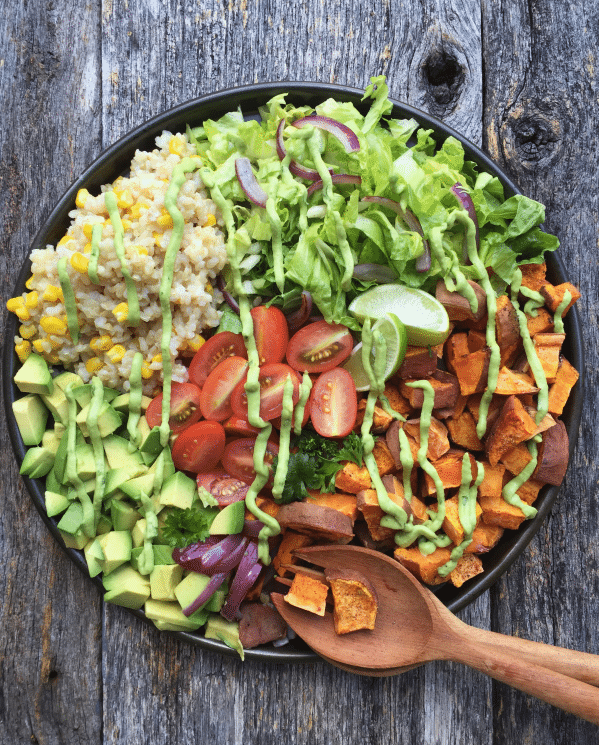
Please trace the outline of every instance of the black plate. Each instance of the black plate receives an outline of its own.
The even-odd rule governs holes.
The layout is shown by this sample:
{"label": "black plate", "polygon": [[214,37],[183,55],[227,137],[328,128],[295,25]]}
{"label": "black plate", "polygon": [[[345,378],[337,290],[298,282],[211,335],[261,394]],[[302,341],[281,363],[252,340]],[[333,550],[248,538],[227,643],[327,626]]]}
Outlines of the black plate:
{"label": "black plate", "polygon": [[[351,101],[363,112],[369,106],[361,103],[363,92],[352,88],[327,84],[289,82],[272,84],[266,83],[241,87],[204,96],[178,106],[148,121],[125,136],[105,151],[64,194],[33,241],[32,250],[56,243],[66,232],[69,223],[68,212],[73,209],[77,191],[84,187],[93,193],[128,169],[136,149],[151,150],[155,148],[155,137],[166,129],[172,132],[185,131],[186,125],[197,126],[208,118],[217,118],[239,107],[247,117],[258,117],[258,109],[273,96],[285,92],[293,104],[314,106],[330,96],[342,101]],[[517,531],[508,531],[497,547],[483,559],[485,572],[469,581],[461,588],[445,585],[437,589],[437,595],[454,613],[472,602],[501,576],[529,543],[549,511],[558,494],[558,487],[544,487],[535,505],[538,509],[538,515]],[[578,432],[583,398],[583,359],[581,326],[577,311],[574,307],[565,319],[566,337],[564,354],[581,374],[562,417],[569,433],[571,458]],[[441,142],[450,135],[463,143],[467,158],[500,179],[508,196],[521,193],[487,155],[448,126],[428,115],[407,105],[394,101],[393,118],[415,118],[425,129],[433,129],[437,140]],[[12,413],[11,403],[21,395],[12,381],[19,364],[10,341],[17,333],[18,319],[10,312],[5,333],[3,382],[7,421],[12,443],[19,465],[24,457],[25,449]],[[311,661],[318,658],[300,639],[282,648],[270,647],[245,651],[247,659],[282,663]],[[47,516],[44,506],[44,481],[24,478],[26,486],[45,523],[61,547],[85,575],[89,575],[82,551],[66,548],[53,519]],[[186,632],[169,632],[183,640],[205,648],[231,655],[237,654],[221,643]],[[556,284],[567,280],[565,269],[559,257],[549,254],[547,260],[549,279]],[[25,281],[30,275],[30,260],[25,260],[12,296],[25,292]],[[90,581],[102,590],[101,580],[97,577]],[[130,611],[135,615],[148,621],[142,611]]]}

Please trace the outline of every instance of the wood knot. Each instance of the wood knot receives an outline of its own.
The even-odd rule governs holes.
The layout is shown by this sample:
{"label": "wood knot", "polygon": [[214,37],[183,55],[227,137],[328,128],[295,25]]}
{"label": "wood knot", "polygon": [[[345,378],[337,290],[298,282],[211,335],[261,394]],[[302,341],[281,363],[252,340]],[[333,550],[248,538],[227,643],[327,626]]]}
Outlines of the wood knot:
{"label": "wood knot", "polygon": [[465,78],[465,70],[453,49],[443,46],[431,51],[422,64],[422,74],[425,86],[428,90],[432,105],[437,110],[431,113],[438,115],[446,114],[455,104],[460,95]]}
{"label": "wood knot", "polygon": [[563,106],[558,103],[525,101],[520,103],[510,111],[506,120],[501,128],[505,154],[508,160],[517,160],[524,166],[532,169],[540,166],[546,166],[558,157],[564,137],[564,123],[561,116]]}

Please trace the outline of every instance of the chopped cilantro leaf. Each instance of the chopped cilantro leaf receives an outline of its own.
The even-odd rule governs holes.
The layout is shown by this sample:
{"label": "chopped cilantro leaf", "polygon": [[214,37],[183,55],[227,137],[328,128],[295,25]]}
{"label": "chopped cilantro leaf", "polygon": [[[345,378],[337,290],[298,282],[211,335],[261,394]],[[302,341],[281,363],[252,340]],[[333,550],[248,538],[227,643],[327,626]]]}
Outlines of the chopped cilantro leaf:
{"label": "chopped cilantro leaf", "polygon": [[218,508],[205,508],[198,505],[187,509],[173,508],[169,513],[161,530],[162,538],[168,546],[182,548],[196,542],[204,541],[208,538],[210,526],[218,512]]}

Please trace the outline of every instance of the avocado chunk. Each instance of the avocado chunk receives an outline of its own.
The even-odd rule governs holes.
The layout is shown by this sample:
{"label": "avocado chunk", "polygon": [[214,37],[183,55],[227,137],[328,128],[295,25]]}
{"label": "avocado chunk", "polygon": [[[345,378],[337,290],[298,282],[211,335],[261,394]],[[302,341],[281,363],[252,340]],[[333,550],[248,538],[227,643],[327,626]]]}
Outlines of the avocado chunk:
{"label": "avocado chunk", "polygon": [[196,495],[196,482],[187,476],[182,471],[177,471],[165,481],[161,490],[159,499],[159,503],[164,506],[170,506],[177,507],[181,509],[190,509],[193,503]]}
{"label": "avocado chunk", "polygon": [[146,601],[144,611],[147,617],[154,622],[155,626],[160,630],[182,631],[189,630],[195,630],[201,627],[206,622],[208,615],[208,611],[200,611],[196,612],[189,617],[184,616],[178,603],[166,601],[157,600],[151,598]]}
{"label": "avocado chunk", "polygon": [[111,468],[106,472],[104,497],[111,497],[116,491],[121,489],[122,484],[146,473],[146,467],[142,465],[133,458],[131,463],[118,468]]}
{"label": "avocado chunk", "polygon": [[46,490],[45,493],[45,507],[47,515],[51,517],[66,511],[70,504],[69,500],[65,495]]}
{"label": "avocado chunk", "polygon": [[57,451],[60,444],[61,437],[58,436],[53,429],[45,431],[42,437],[42,446],[55,454]]}
{"label": "avocado chunk", "polygon": [[[101,406],[98,415],[97,422],[97,426],[101,437],[104,438],[116,431],[122,425],[122,415],[114,409],[106,400]],[[79,428],[84,436],[89,436],[89,431],[87,421],[91,405],[91,403],[83,407],[77,416],[76,421]]]}
{"label": "avocado chunk", "polygon": [[105,557],[101,546],[97,538],[88,542],[84,548],[84,554],[88,567],[90,577],[94,577],[102,572],[102,567]]}
{"label": "avocado chunk", "polygon": [[104,574],[108,575],[122,565],[128,562],[131,558],[132,542],[131,533],[127,530],[118,531],[112,530],[100,536],[98,539],[105,556],[103,567]]}
{"label": "avocado chunk", "polygon": [[155,473],[161,469],[163,481],[167,479],[175,473],[175,468],[173,462],[170,448],[167,445],[160,453],[148,470],[149,473]]}
{"label": "avocado chunk", "polygon": [[29,447],[39,445],[42,440],[46,426],[48,415],[48,410],[38,395],[34,394],[29,394],[13,402],[12,407],[17,425],[25,446]]}
{"label": "avocado chunk", "polygon": [[183,575],[183,567],[177,564],[167,565],[155,565],[150,575],[150,579],[151,597],[156,600],[170,600],[175,601],[176,597],[174,591],[177,585],[181,582]]}
{"label": "avocado chunk", "polygon": [[34,478],[41,478],[46,476],[53,467],[55,455],[49,450],[43,447],[39,446],[28,449],[26,453],[21,465],[20,474]]}
{"label": "avocado chunk", "polygon": [[245,502],[242,500],[230,504],[221,509],[214,519],[210,527],[210,535],[229,535],[238,534],[242,532],[244,526],[245,510]]}
{"label": "avocado chunk", "polygon": [[84,520],[82,505],[78,502],[72,502],[69,506],[57,525],[66,546],[69,548],[83,549],[89,540],[89,537],[84,534],[83,527]]}
{"label": "avocado chunk", "polygon": [[104,586],[107,591],[104,596],[105,602],[109,602],[129,608],[133,609],[137,609],[141,608],[150,596],[150,585],[149,580],[136,571],[130,564],[126,563],[113,570],[112,573],[104,577],[103,582]]}
{"label": "avocado chunk", "polygon": [[154,481],[155,475],[149,472],[142,475],[124,482],[120,485],[120,489],[128,496],[136,501],[141,501],[141,495],[144,494],[149,497],[153,494],[154,486]]}
{"label": "avocado chunk", "polygon": [[42,394],[42,398],[45,404],[52,414],[55,420],[65,424],[68,422],[68,401],[63,390],[56,385],[54,385],[54,389],[51,394],[46,395]]}
{"label": "avocado chunk", "polygon": [[[92,385],[88,383],[73,388],[73,394],[78,403],[81,408],[87,407],[91,402],[93,395],[93,390]],[[103,392],[103,398],[105,402],[110,402],[119,395],[118,391],[110,388],[104,387]]]}
{"label": "avocado chunk", "polygon": [[83,385],[83,380],[77,373],[66,371],[59,374],[53,378],[54,385],[60,388],[64,392],[67,386],[71,383],[73,384],[73,388]]}
{"label": "avocado chunk", "polygon": [[226,582],[220,587],[219,587],[211,597],[204,607],[205,610],[213,612],[218,613],[222,607],[226,599],[228,592],[228,585]]}
{"label": "avocado chunk", "polygon": [[159,455],[163,448],[160,437],[160,429],[157,425],[154,428],[150,429],[144,417],[140,420],[138,428],[141,432],[141,440],[139,450],[143,453],[156,456]]}
{"label": "avocado chunk", "polygon": [[113,499],[110,503],[110,512],[113,526],[116,531],[126,530],[131,531],[135,524],[141,517],[141,513],[125,501]]}
{"label": "avocado chunk", "polygon": [[46,361],[44,358],[32,352],[14,377],[14,381],[20,391],[24,393],[47,394],[52,394],[54,386],[52,377]]}
{"label": "avocado chunk", "polygon": [[[153,544],[152,547],[154,555],[154,566],[165,565],[173,565],[176,563],[172,557],[172,547],[160,544]],[[131,554],[131,565],[139,571],[139,557],[144,547],[141,545],[133,548]]]}
{"label": "avocado chunk", "polygon": [[[111,401],[112,405],[117,411],[123,414],[128,414],[129,412],[130,393],[125,393],[119,395]],[[141,411],[145,413],[152,399],[146,396],[142,396],[141,405]]]}
{"label": "avocado chunk", "polygon": [[140,453],[136,451],[131,452],[129,448],[130,444],[128,440],[115,434],[111,434],[103,439],[103,444],[106,458],[110,469],[116,469],[134,463],[138,465],[144,465]]}
{"label": "avocado chunk", "polygon": [[231,622],[226,620],[221,616],[216,614],[211,614],[208,619],[206,626],[205,637],[219,640],[223,642],[228,646],[238,652],[242,660],[244,659],[244,650],[239,638],[239,625],[236,621]]}

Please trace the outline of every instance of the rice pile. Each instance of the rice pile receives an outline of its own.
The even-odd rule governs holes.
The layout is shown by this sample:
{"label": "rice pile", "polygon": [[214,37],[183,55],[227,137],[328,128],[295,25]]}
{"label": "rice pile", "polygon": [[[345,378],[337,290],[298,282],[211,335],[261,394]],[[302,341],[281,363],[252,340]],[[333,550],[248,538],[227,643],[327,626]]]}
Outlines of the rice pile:
{"label": "rice pile", "polygon": [[[117,179],[112,185],[102,187],[102,194],[93,196],[82,189],[77,196],[77,208],[69,213],[72,222],[65,237],[56,246],[31,252],[32,276],[26,283],[29,292],[23,295],[30,319],[22,320],[16,345],[28,340],[36,353],[79,374],[86,383],[95,374],[108,386],[127,392],[133,356],[139,350],[143,356],[144,393],[151,395],[160,387],[162,380],[161,342],[162,316],[158,294],[164,258],[172,230],[172,221],[164,206],[164,199],[173,168],[184,156],[195,156],[195,149],[183,134],[164,133],[156,139],[157,149],[151,152],[137,151],[131,165],[130,177]],[[214,286],[214,280],[227,261],[221,217],[214,203],[208,198],[198,171],[187,174],[176,203],[185,220],[183,240],[176,258],[171,295],[173,326],[170,348],[172,357],[190,356],[202,345],[201,330],[218,325],[220,314],[216,307],[222,302],[222,295]],[[137,329],[126,324],[126,287],[114,246],[114,231],[105,206],[103,192],[114,189],[124,229],[125,257],[138,292],[141,320]],[[58,260],[67,255],[67,268],[76,299],[80,332],[79,341],[74,345],[69,333],[51,333],[55,329],[48,317],[67,321],[57,269]],[[87,273],[87,263],[91,250],[91,231],[94,223],[103,224],[98,272],[101,285],[94,285]],[[173,381],[187,381],[187,368],[180,362],[173,362]]]}

